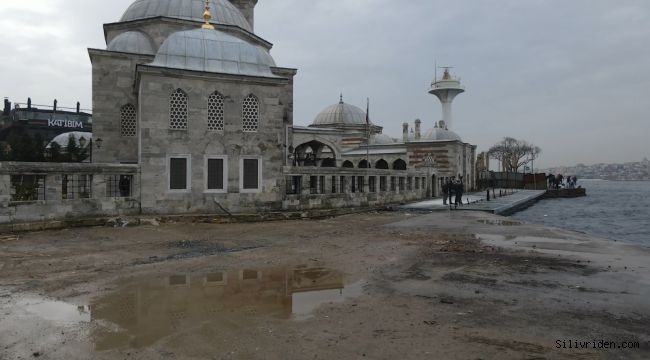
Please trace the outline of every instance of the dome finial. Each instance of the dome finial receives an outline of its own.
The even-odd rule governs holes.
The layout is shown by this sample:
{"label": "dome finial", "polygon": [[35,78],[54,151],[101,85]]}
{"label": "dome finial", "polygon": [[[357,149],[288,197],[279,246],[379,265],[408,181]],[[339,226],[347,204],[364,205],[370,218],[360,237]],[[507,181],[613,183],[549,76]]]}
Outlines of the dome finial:
{"label": "dome finial", "polygon": [[205,22],[202,27],[204,29],[214,30],[216,28],[209,22],[212,18],[212,14],[210,10],[210,0],[205,0],[205,10],[203,16]]}
{"label": "dome finial", "polygon": [[343,104],[344,103],[343,100],[343,95],[341,92],[340,97],[340,102],[338,103]]}

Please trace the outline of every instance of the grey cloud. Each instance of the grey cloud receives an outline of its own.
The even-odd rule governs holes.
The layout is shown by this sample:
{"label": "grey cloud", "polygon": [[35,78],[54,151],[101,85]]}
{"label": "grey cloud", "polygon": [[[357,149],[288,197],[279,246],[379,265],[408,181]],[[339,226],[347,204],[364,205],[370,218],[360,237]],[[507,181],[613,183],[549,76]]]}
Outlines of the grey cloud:
{"label": "grey cloud", "polygon": [[[650,154],[647,138],[650,133],[649,111],[650,77],[647,67],[650,62],[650,3],[645,0],[561,0],[527,1],[514,0],[406,1],[370,0],[260,0],[256,15],[256,33],[275,44],[272,53],[280,66],[297,67],[299,72],[295,85],[295,122],[301,125],[308,125],[321,109],[337,101],[341,91],[347,102],[363,107],[368,96],[372,99],[371,115],[390,135],[399,136],[402,122],[421,118],[427,128],[440,118],[440,104],[426,91],[434,75],[434,59],[440,64],[455,66],[468,90],[455,102],[455,129],[464,139],[485,149],[505,135],[523,138],[542,146],[544,153],[538,164],[542,166],[616,161],[639,160]],[[109,2],[74,0],[48,0],[47,13],[39,7],[7,11],[17,0],[3,0],[0,28],[10,35],[0,38],[0,76],[2,95],[23,101],[28,95],[40,102],[50,102],[55,96],[62,103],[72,105],[78,100],[89,107],[91,74],[86,47],[105,47],[101,24],[117,21],[132,0],[117,0]]]}

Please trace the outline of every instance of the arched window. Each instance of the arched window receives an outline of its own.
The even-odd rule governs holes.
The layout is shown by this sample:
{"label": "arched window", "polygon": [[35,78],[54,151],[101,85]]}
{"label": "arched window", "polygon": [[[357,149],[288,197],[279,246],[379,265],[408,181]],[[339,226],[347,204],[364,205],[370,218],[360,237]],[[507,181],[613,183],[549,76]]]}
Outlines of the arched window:
{"label": "arched window", "polygon": [[208,97],[208,130],[213,131],[224,131],[224,97],[217,92],[216,92]]}
{"label": "arched window", "polygon": [[137,134],[137,119],[135,106],[128,104],[121,107],[120,111],[121,119],[121,137],[135,137]]}
{"label": "arched window", "polygon": [[353,162],[345,160],[347,161],[343,162],[342,167],[345,168],[354,168]]}
{"label": "arched window", "polygon": [[252,94],[244,99],[242,106],[242,124],[244,132],[257,132],[259,125],[259,100]]}
{"label": "arched window", "polygon": [[405,161],[401,159],[398,159],[393,162],[393,169],[396,170],[407,170],[407,165]]}
{"label": "arched window", "polygon": [[175,130],[186,130],[188,125],[188,98],[186,93],[182,89],[177,89],[171,94],[170,99],[170,129]]}
{"label": "arched window", "polygon": [[361,160],[358,165],[358,168],[365,169],[369,168],[369,165],[368,161],[364,159],[365,160]]}
{"label": "arched window", "polygon": [[389,166],[387,161],[383,159],[381,159],[376,162],[375,167],[377,169],[389,169]]}

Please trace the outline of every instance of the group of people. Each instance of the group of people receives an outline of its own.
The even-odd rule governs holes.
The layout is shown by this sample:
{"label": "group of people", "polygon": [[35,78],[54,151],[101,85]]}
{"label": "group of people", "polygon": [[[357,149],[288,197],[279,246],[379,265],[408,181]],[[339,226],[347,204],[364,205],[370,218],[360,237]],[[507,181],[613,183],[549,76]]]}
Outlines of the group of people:
{"label": "group of people", "polygon": [[462,198],[464,191],[464,184],[461,178],[457,179],[454,177],[450,178],[448,182],[442,184],[443,204],[447,205],[448,200],[451,207],[452,203],[457,208],[460,203],[461,207],[463,205]]}
{"label": "group of people", "polygon": [[570,189],[575,189],[577,186],[577,176],[568,176],[566,177],[561,174],[555,175],[551,174],[547,176],[549,189],[559,189],[563,188]]}

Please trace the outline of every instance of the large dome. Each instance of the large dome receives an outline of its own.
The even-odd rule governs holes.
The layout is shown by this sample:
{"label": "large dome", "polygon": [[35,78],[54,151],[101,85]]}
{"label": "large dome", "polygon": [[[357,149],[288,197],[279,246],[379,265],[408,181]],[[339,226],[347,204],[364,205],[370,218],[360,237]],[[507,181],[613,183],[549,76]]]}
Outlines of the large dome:
{"label": "large dome", "polygon": [[337,104],[329,106],[319,113],[312,124],[313,125],[322,126],[339,125],[366,125],[366,112],[360,108],[353,105],[347,104],[342,100]]}
{"label": "large dome", "polygon": [[275,62],[269,53],[260,46],[253,45],[245,41],[217,30],[201,29],[182,31],[174,33],[167,38],[158,51],[154,61],[151,65],[170,68],[229,74],[268,77],[277,77],[272,74],[271,67],[275,67]]}
{"label": "large dome", "polygon": [[127,31],[117,36],[108,44],[107,49],[111,51],[131,53],[151,55],[155,55],[154,48],[150,39],[144,34],[138,31]]}
{"label": "large dome", "polygon": [[[203,22],[203,15],[205,8],[205,2],[202,0],[137,0],[126,10],[121,19],[122,22],[162,16]],[[241,12],[227,0],[210,0],[211,11],[213,16],[211,23],[219,24],[234,25],[253,33],[251,26]]]}

